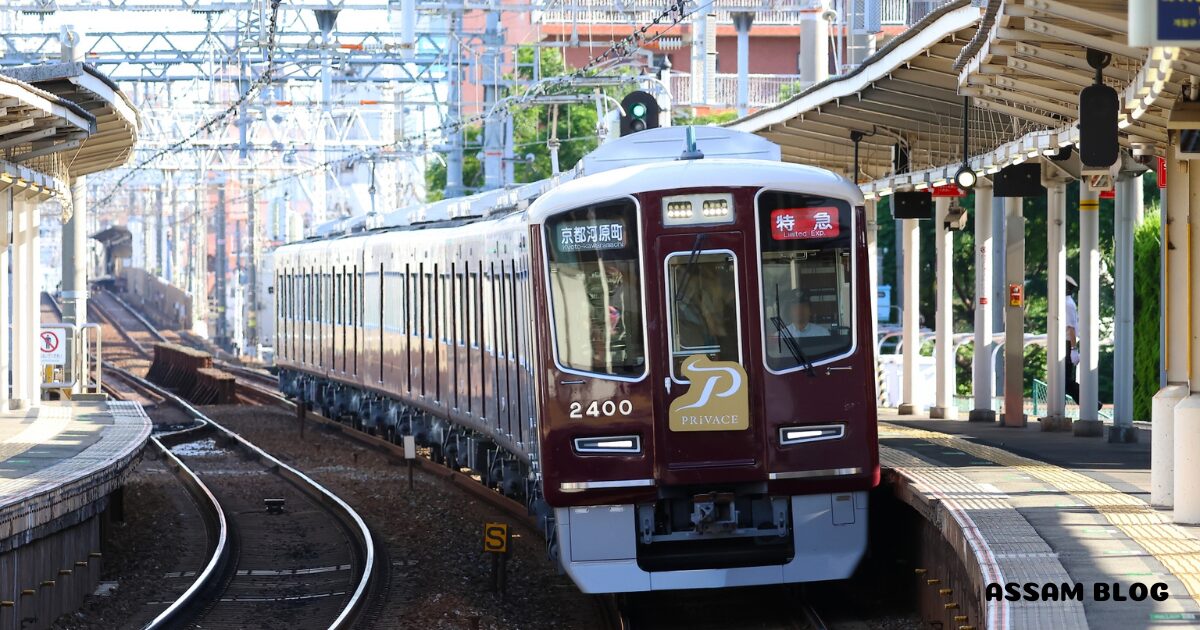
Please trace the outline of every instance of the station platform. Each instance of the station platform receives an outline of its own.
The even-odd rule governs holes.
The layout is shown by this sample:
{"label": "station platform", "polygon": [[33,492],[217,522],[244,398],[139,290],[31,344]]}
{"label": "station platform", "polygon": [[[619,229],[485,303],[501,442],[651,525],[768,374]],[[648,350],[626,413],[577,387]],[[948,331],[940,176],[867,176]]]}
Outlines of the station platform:
{"label": "station platform", "polygon": [[73,610],[79,601],[96,586],[101,559],[99,514],[109,507],[130,466],[146,444],[152,424],[138,404],[125,402],[66,402],[44,402],[33,410],[0,412],[0,627],[43,627],[64,611]]}
{"label": "station platform", "polygon": [[[1082,601],[1025,601],[995,601],[985,602],[986,620],[979,628],[1200,628],[1200,528],[1173,525],[1170,511],[1150,507],[1150,431],[1140,431],[1137,444],[1110,444],[1102,438],[1082,438],[1066,433],[1043,433],[1035,420],[1024,428],[1003,428],[994,423],[973,423],[962,420],[933,420],[880,408],[880,451],[886,485],[942,532],[963,563],[977,594],[989,583],[1046,584],[1082,584]],[[1096,597],[1096,584],[1119,585],[1123,597],[1129,597],[1134,584],[1165,584],[1169,596],[1163,601]]]}

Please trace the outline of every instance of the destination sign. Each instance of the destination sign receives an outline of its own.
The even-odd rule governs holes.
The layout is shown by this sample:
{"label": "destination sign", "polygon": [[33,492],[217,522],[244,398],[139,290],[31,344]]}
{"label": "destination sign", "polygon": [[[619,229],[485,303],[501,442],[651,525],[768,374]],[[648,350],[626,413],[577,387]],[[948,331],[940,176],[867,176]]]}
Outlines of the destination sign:
{"label": "destination sign", "polygon": [[792,208],[775,210],[770,214],[772,239],[777,240],[833,238],[839,235],[839,213],[837,207],[819,207],[817,208]]}
{"label": "destination sign", "polygon": [[601,223],[587,222],[566,222],[556,228],[556,246],[559,251],[566,252],[618,249],[625,248],[627,239],[624,223],[618,220]]}

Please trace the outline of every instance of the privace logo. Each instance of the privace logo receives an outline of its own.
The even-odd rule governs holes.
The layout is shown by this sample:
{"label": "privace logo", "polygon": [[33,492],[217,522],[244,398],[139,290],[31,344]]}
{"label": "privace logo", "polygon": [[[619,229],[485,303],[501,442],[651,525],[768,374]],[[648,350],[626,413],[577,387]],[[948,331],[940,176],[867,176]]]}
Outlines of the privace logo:
{"label": "privace logo", "polygon": [[685,360],[682,366],[683,375],[688,378],[691,384],[689,390],[670,404],[669,428],[673,431],[721,431],[744,430],[749,427],[749,414],[746,373],[738,362],[710,361],[705,355],[692,355]]}

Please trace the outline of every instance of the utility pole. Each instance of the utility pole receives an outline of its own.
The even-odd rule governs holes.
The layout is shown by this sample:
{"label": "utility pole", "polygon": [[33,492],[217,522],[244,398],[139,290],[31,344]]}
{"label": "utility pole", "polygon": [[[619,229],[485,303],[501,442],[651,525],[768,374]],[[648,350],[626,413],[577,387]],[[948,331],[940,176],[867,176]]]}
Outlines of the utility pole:
{"label": "utility pole", "polygon": [[259,259],[258,241],[260,232],[254,190],[254,178],[251,174],[249,185],[248,210],[249,248],[248,295],[249,309],[246,321],[246,348],[257,348],[258,341],[257,322],[258,300],[257,285],[257,278]]}
{"label": "utility pole", "polygon": [[156,187],[155,196],[155,205],[152,210],[155,220],[155,252],[153,272],[155,276],[160,278],[164,277],[165,272],[164,255],[165,257],[164,238],[164,218],[165,214],[164,203],[164,195],[165,177],[164,180],[160,185]]}
{"label": "utility pole", "polygon": [[[322,163],[328,163],[330,159],[326,123],[332,119],[331,109],[332,91],[332,31],[335,27],[338,14],[337,10],[314,10],[322,38],[322,62],[321,75],[322,99],[321,110],[322,114],[316,136],[317,153]],[[322,167],[317,174],[318,181],[314,193],[314,225],[318,225],[330,219],[328,204],[328,171]]]}
{"label": "utility pole", "polygon": [[[451,60],[447,75],[447,120],[449,124],[456,124],[461,118],[461,39],[462,11],[456,8],[451,10],[449,18],[449,40],[446,44],[451,47]],[[444,195],[447,198],[462,196],[464,192],[463,181],[463,136],[461,127],[450,130],[447,142],[448,155],[446,161],[446,185]]]}
{"label": "utility pole", "polygon": [[228,329],[226,320],[227,306],[227,299],[226,278],[228,263],[227,259],[226,232],[225,181],[217,189],[216,226],[215,277],[214,290],[217,300],[217,309],[215,327],[215,341],[221,348],[227,348],[228,340]]}
{"label": "utility pole", "polygon": [[[500,14],[498,10],[486,10],[486,29],[483,37],[484,51],[482,58],[482,78],[484,85],[484,94],[483,113],[489,114],[499,98],[500,64],[499,46],[502,42],[500,31]],[[490,190],[502,187],[504,183],[504,163],[503,159],[506,122],[500,115],[483,120],[484,148],[484,189]]]}

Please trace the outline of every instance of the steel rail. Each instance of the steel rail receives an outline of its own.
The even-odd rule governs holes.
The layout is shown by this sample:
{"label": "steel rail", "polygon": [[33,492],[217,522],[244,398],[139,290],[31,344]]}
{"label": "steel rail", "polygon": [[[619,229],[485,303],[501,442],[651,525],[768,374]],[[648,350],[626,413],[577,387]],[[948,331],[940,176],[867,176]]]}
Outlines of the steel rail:
{"label": "steel rail", "polygon": [[143,630],[155,630],[172,626],[192,613],[193,607],[199,604],[201,595],[215,586],[216,579],[223,574],[223,569],[231,560],[230,556],[232,548],[229,544],[229,529],[224,510],[214,495],[192,470],[188,467],[155,435],[150,438],[166,457],[174,469],[177,476],[197,502],[205,502],[211,509],[210,514],[216,514],[205,519],[210,538],[215,534],[216,544],[209,560],[186,591],[146,626]]}
{"label": "steel rail", "polygon": [[130,314],[138,320],[154,338],[161,342],[167,343],[168,339],[157,329],[157,327],[147,320],[144,316],[125,301],[114,293],[106,291],[105,293],[119,304]]}
{"label": "steel rail", "polygon": [[[108,369],[134,381],[170,401],[194,418],[205,423],[203,428],[208,427],[225,435],[254,457],[267,463],[278,474],[309,496],[336,516],[350,532],[358,546],[363,562],[362,572],[355,590],[348,603],[329,627],[333,630],[339,630],[351,627],[357,615],[363,608],[370,583],[375,573],[375,541],[369,529],[358,513],[338,496],[303,473],[276,458],[236,433],[213,420],[180,397],[154,384],[123,369],[109,365]],[[170,441],[171,437],[199,429],[191,429],[162,436]]]}

